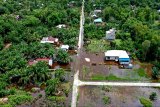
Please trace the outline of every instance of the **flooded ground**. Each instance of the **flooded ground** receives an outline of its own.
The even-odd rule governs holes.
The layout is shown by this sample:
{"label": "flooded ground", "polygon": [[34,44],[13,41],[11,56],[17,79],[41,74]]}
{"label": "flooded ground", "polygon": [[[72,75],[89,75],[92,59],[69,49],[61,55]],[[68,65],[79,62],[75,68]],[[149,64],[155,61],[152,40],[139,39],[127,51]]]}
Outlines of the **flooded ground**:
{"label": "flooded ground", "polygon": [[[79,90],[78,100],[77,107],[142,107],[144,106],[140,103],[139,98],[143,97],[147,99],[148,99],[152,92],[156,92],[157,96],[157,100],[153,101],[152,100],[153,107],[160,107],[160,89],[156,88],[146,87],[120,87],[102,86],[82,86],[84,87],[80,87]],[[104,99],[104,97],[108,97],[110,99],[109,103],[105,104]]]}
{"label": "flooded ground", "polygon": [[[30,103],[24,104],[17,106],[18,107],[54,107],[54,102],[47,100],[46,96],[45,95],[45,90],[43,89],[46,89],[42,86],[41,88],[40,86],[41,90],[40,92],[32,93],[31,93],[34,99],[34,101]],[[52,67],[52,69],[57,69],[62,68],[66,70],[67,71],[65,77],[65,78],[69,83],[70,81],[70,87],[72,87],[73,75],[74,75],[75,65],[75,61],[74,61],[76,57],[76,54],[73,52],[71,52],[71,57],[73,61],[69,64],[63,64],[61,65],[55,62]],[[69,107],[71,103],[72,93],[72,88],[70,88],[69,92],[65,100],[65,102],[63,102],[64,107]],[[31,91],[31,89],[34,87],[38,87],[36,86],[29,86],[24,90],[32,92]],[[38,98],[40,94],[41,95],[43,96],[39,98]],[[54,74],[54,71],[52,71],[50,72]]]}
{"label": "flooded ground", "polygon": [[[118,63],[113,61],[105,61],[104,58],[104,53],[92,53],[84,51],[81,54],[79,69],[80,69],[80,79],[83,80],[92,80],[92,77],[97,76],[107,76],[111,74],[119,78],[127,78],[127,81],[130,77],[131,81],[135,80],[142,81],[150,81],[151,79],[151,71],[152,65],[150,64],[143,64],[139,62],[132,62],[133,66],[134,66],[133,69],[122,69],[120,68]],[[145,74],[147,75],[143,77],[140,77],[138,72],[141,72],[142,71],[144,71],[144,75]],[[85,58],[90,59],[90,62],[86,61]],[[141,71],[137,71],[140,70],[142,70]]]}

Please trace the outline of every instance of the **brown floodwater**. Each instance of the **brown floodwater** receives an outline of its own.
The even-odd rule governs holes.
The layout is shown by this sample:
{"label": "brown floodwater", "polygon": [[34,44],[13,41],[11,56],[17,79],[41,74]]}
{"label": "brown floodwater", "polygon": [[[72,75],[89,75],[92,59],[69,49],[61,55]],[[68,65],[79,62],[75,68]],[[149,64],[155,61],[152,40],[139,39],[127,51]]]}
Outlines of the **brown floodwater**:
{"label": "brown floodwater", "polygon": [[[160,89],[156,88],[146,87],[109,87],[104,90],[103,91],[102,86],[84,86],[79,88],[79,95],[78,100],[77,107],[142,107],[144,106],[140,103],[139,98],[143,97],[149,99],[149,97],[152,92],[156,92],[157,96],[157,100],[153,101],[153,107],[160,107]],[[110,104],[105,104],[103,100],[104,96],[106,96],[110,98]]]}
{"label": "brown floodwater", "polygon": [[[94,53],[86,52],[85,50],[83,51],[82,51],[79,59],[80,61],[79,65],[80,77],[81,80],[91,80],[91,77],[95,75],[103,75],[103,76],[111,74],[115,75],[115,76],[123,78],[123,77],[127,77],[135,79],[140,78],[136,72],[135,74],[135,70],[141,68],[143,68],[145,70],[148,77],[149,78],[142,78],[141,81],[144,81],[149,82],[147,81],[155,82],[155,80],[152,81],[151,78],[152,74],[151,70],[152,66],[151,64],[146,64],[134,61],[132,61],[133,67],[133,69],[123,69],[119,68],[119,64],[117,62],[113,61],[105,61],[104,58],[104,53]],[[90,62],[88,62],[84,59],[86,58],[89,58],[90,60]],[[88,69],[86,70],[88,71],[84,71],[84,68]]]}
{"label": "brown floodwater", "polygon": [[70,69],[70,64],[60,64],[56,62],[54,62],[51,68],[52,69],[57,69],[61,68],[66,69]]}

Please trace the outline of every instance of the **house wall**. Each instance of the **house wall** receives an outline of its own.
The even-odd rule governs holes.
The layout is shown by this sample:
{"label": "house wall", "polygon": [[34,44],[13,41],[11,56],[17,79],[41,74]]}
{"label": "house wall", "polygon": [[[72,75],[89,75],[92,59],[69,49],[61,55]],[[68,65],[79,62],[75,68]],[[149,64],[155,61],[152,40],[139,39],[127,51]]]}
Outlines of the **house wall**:
{"label": "house wall", "polygon": [[130,62],[130,58],[119,58],[119,61],[122,62]]}
{"label": "house wall", "polygon": [[116,60],[114,61],[118,60],[118,57],[117,56],[106,56],[106,60]]}
{"label": "house wall", "polygon": [[129,62],[118,62],[123,65],[126,64],[127,64],[127,65],[131,63]]}
{"label": "house wall", "polygon": [[115,38],[115,36],[114,35],[106,34],[106,39],[109,40],[114,40]]}
{"label": "house wall", "polygon": [[119,63],[122,64],[129,64],[130,62],[130,58],[119,58]]}

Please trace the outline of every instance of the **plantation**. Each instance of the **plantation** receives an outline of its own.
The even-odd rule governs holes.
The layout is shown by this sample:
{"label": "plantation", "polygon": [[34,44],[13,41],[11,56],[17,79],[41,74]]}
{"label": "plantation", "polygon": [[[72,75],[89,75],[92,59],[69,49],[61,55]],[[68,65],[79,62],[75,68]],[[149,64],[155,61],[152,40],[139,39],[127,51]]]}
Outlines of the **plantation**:
{"label": "plantation", "polygon": [[[29,86],[34,87],[40,88],[40,92],[46,90],[45,95],[39,95],[46,98],[51,97],[57,97],[57,91],[62,93],[61,97],[65,99],[60,102],[60,105],[64,104],[67,98],[70,91],[69,89],[71,85],[69,82],[71,80],[66,80],[64,76],[68,73],[64,69],[60,69],[60,71],[55,71],[55,75],[48,69],[54,69],[53,66],[48,65],[46,60],[51,59],[53,64],[56,62],[59,64],[67,64],[71,62],[71,58],[69,53],[60,49],[60,45],[67,44],[72,49],[76,49],[77,39],[79,28],[80,11],[81,1],[78,0],[73,3],[69,0],[34,0],[2,0],[0,3],[0,51],[0,79],[1,83],[0,88],[0,98],[8,97],[8,103],[0,104],[0,106],[9,107],[20,105],[26,102],[33,102],[37,100],[30,94],[16,94],[18,90],[27,93],[25,89]],[[47,37],[58,38],[58,44],[48,43],[41,43],[42,38]],[[14,87],[17,89],[12,94],[12,88]],[[62,84],[70,84],[65,88]],[[40,87],[44,84],[43,88]],[[64,90],[60,89],[64,88]],[[56,101],[55,104],[56,107]]]}

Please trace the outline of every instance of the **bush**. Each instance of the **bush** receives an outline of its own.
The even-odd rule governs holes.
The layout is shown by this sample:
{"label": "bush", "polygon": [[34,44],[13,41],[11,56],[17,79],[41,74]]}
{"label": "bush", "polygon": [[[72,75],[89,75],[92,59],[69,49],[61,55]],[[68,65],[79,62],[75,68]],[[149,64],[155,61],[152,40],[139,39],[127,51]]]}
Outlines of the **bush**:
{"label": "bush", "polygon": [[146,99],[142,97],[142,98],[139,99],[141,103],[141,105],[142,103],[144,107],[152,107],[152,102],[148,99]]}
{"label": "bush", "polygon": [[9,91],[8,90],[4,90],[4,89],[0,91],[0,97],[3,97],[9,95]]}
{"label": "bush", "polygon": [[54,101],[61,102],[65,101],[65,97],[53,96],[49,97],[48,98],[48,99]]}
{"label": "bush", "polygon": [[103,99],[104,104],[110,104],[111,100],[110,97],[106,96],[104,96]]}
{"label": "bush", "polygon": [[65,73],[64,69],[57,69],[55,72],[55,78],[57,78],[62,82],[66,81],[65,80],[65,76],[64,78],[65,74]]}
{"label": "bush", "polygon": [[160,71],[158,67],[153,67],[152,70],[152,78],[157,79],[158,79],[160,75]]}
{"label": "bush", "polygon": [[58,91],[58,90],[60,83],[59,79],[55,78],[56,79],[51,79],[47,81],[46,86],[46,90],[45,88],[46,95],[51,96],[51,95],[55,95]]}
{"label": "bush", "polygon": [[9,100],[10,104],[15,106],[18,105],[22,104],[23,103],[28,102],[32,100],[32,96],[28,95],[11,95],[10,97],[9,95]]}
{"label": "bush", "polygon": [[0,91],[0,98],[3,97],[7,96],[8,95],[12,95],[16,93],[15,89],[5,90],[7,89],[3,89],[1,90]]}
{"label": "bush", "polygon": [[153,101],[157,99],[157,95],[156,92],[152,92],[149,98],[152,102]]}
{"label": "bush", "polygon": [[5,82],[1,81],[0,84],[0,90],[5,89],[5,88],[8,84]]}

